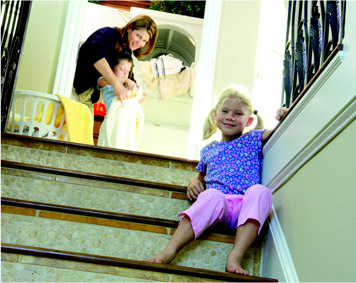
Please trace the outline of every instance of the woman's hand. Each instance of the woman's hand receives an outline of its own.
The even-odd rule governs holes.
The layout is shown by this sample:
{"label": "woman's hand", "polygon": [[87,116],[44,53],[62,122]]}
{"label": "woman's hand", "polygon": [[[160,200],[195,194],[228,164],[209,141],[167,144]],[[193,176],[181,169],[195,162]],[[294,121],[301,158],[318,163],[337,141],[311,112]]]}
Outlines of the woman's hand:
{"label": "woman's hand", "polygon": [[121,79],[117,77],[116,76],[105,58],[100,58],[95,64],[94,62],[94,66],[101,75],[106,79],[107,83],[113,86],[113,89],[116,96],[119,101],[123,100],[128,99],[128,90],[125,88],[124,83],[126,83],[127,84],[129,89],[134,87],[132,86],[135,83],[128,79]]}
{"label": "woman's hand", "polygon": [[127,87],[128,91],[135,92],[137,91],[137,86],[135,82],[129,79],[125,79],[124,83],[128,86]]}
{"label": "woman's hand", "polygon": [[284,107],[282,107],[278,109],[277,110],[275,118],[279,121],[287,114],[288,110],[288,108]]}
{"label": "woman's hand", "polygon": [[137,86],[135,82],[129,79],[121,79],[119,85],[118,83],[117,93],[114,86],[114,91],[119,101],[121,101],[129,99],[129,97],[130,93],[134,93],[137,92]]}
{"label": "woman's hand", "polygon": [[118,79],[114,85],[113,83],[113,89],[116,96],[119,101],[127,100],[128,98],[128,92],[123,83]]}
{"label": "woman's hand", "polygon": [[187,190],[187,196],[190,201],[195,200],[196,200],[199,194],[205,190],[204,184],[203,183],[198,177],[194,177],[189,180],[189,184]]}

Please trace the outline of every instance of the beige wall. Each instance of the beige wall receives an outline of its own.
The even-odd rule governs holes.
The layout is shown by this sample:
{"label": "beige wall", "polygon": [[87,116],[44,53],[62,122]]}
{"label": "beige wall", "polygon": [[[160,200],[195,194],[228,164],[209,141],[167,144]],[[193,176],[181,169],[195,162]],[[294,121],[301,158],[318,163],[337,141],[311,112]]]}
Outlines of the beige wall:
{"label": "beige wall", "polygon": [[300,281],[323,282],[332,281],[336,282],[349,281],[354,281],[356,277],[356,211],[355,207],[356,193],[356,122],[355,120],[337,136],[310,161],[305,165],[283,186],[274,194],[274,205],[286,238]]}
{"label": "beige wall", "polygon": [[222,8],[218,49],[216,58],[215,81],[214,79],[213,93],[218,96],[229,83],[233,82],[244,85],[252,91],[253,87],[255,62],[258,32],[259,22],[259,14],[261,3],[260,1],[223,1]]}
{"label": "beige wall", "polygon": [[[264,183],[277,190],[273,195],[275,212],[270,223],[275,245],[265,244],[264,255],[262,275],[272,277],[281,273],[279,267],[273,263],[280,260],[285,280],[298,280],[302,282],[354,282],[356,277],[356,211],[355,207],[356,191],[356,123],[355,119],[356,83],[354,76],[356,69],[356,28],[356,1],[347,1],[344,52],[338,54],[311,88],[303,100],[292,111],[279,128],[279,135],[271,138],[265,149],[263,177]],[[313,157],[309,160],[290,177],[286,183],[280,185],[286,176],[313,154]],[[320,145],[340,129],[340,132],[314,155],[314,150]],[[344,121],[350,122],[344,126]],[[274,253],[275,247],[279,253]],[[290,252],[292,262],[289,257]]]}
{"label": "beige wall", "polygon": [[52,93],[55,77],[57,65],[61,44],[64,25],[66,16],[68,1],[33,1],[30,14],[23,52],[20,62],[19,74],[17,80],[16,89],[22,89],[39,91],[43,92]]}

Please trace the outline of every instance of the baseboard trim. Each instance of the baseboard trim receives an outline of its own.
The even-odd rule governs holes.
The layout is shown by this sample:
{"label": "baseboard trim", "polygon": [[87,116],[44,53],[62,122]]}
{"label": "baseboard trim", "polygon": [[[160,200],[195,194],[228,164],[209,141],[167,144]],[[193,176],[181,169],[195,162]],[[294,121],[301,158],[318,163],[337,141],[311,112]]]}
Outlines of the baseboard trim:
{"label": "baseboard trim", "polygon": [[290,253],[286,239],[285,239],[283,231],[275,211],[274,206],[272,208],[268,222],[269,223],[269,227],[278,256],[279,260],[281,264],[284,277],[286,282],[300,282],[294,265],[292,257]]}

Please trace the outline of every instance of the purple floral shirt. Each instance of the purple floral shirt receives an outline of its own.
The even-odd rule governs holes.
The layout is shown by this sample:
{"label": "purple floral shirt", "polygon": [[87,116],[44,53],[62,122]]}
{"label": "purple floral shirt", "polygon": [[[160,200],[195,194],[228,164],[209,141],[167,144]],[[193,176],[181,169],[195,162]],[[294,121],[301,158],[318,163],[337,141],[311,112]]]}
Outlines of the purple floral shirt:
{"label": "purple floral shirt", "polygon": [[226,194],[244,194],[247,189],[253,185],[260,184],[261,180],[260,176],[262,165],[262,135],[265,130],[253,130],[232,141],[219,142],[215,141],[204,147],[201,151],[201,159],[196,169],[205,175],[206,189],[214,188]]}

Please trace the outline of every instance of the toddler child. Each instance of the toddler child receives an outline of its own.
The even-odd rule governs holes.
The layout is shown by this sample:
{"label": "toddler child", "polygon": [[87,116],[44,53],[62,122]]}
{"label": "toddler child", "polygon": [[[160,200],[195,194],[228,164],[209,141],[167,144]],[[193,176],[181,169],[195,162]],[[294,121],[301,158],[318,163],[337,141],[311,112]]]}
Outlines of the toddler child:
{"label": "toddler child", "polygon": [[[119,101],[114,92],[113,88],[103,76],[98,81],[98,88],[102,94],[107,113],[100,128],[98,142],[99,146],[111,147],[121,149],[136,150],[142,137],[144,118],[143,110],[141,104],[145,102],[146,97],[141,88],[135,87],[133,91],[128,91],[128,99]],[[113,67],[113,71],[118,78],[127,80],[132,78],[133,60],[130,54],[126,53],[117,53],[117,64]]]}

